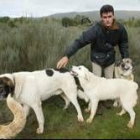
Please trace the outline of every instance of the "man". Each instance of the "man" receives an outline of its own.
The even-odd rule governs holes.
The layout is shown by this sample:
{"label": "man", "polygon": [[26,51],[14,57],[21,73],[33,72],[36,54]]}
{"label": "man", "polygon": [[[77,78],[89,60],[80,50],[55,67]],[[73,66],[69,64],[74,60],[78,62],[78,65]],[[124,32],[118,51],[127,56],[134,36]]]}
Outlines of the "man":
{"label": "man", "polygon": [[109,5],[105,5],[101,7],[100,12],[101,21],[98,22],[87,30],[88,31],[83,32],[81,36],[72,43],[70,47],[66,50],[65,56],[60,59],[57,64],[57,68],[65,67],[66,66],[68,62],[70,57],[80,49],[85,46],[89,44],[91,44],[91,57],[92,67],[93,73],[99,76],[102,76],[102,72],[103,72],[105,77],[108,78],[113,78],[114,65],[115,61],[115,49],[114,51],[115,46],[118,46],[122,58],[127,58],[129,57],[128,44],[128,38],[127,33],[123,25],[116,21],[114,15],[114,10],[113,6]]}

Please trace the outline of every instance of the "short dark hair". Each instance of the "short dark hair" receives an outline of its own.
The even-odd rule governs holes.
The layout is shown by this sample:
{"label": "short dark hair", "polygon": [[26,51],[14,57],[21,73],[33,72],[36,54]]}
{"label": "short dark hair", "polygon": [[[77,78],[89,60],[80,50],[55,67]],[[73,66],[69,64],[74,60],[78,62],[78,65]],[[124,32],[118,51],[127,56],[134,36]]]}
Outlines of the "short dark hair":
{"label": "short dark hair", "polygon": [[114,9],[112,5],[108,5],[107,3],[107,5],[103,5],[100,10],[100,15],[101,17],[103,13],[105,13],[112,12],[114,16]]}

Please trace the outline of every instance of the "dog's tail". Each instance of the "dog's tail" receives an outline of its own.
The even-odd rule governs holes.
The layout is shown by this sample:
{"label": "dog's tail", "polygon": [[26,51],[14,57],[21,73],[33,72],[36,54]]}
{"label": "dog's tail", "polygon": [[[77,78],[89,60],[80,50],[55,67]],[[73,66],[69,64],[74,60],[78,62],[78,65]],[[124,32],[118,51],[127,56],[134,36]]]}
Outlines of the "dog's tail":
{"label": "dog's tail", "polygon": [[5,139],[14,137],[23,130],[24,127],[26,122],[26,114],[23,108],[20,103],[19,103],[12,98],[10,93],[7,98],[7,104],[12,113],[13,113],[14,117],[13,121],[7,125],[0,125],[0,139]]}

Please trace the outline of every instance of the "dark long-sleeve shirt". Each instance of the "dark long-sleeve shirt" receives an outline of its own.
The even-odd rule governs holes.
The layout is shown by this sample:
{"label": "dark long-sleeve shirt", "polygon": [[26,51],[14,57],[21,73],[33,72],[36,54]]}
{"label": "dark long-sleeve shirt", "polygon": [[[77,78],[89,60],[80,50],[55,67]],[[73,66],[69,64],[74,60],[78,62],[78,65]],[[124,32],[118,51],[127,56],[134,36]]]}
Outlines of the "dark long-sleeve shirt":
{"label": "dark long-sleeve shirt", "polygon": [[122,58],[127,58],[129,57],[128,44],[128,36],[126,31],[123,25],[122,25],[118,22],[114,21],[114,23],[111,29],[108,29],[104,27],[101,21],[99,22],[89,28],[88,30],[83,32],[80,37],[73,42],[67,49],[65,54],[68,58],[72,56],[74,54],[80,49],[89,44],[91,44],[91,61],[103,66],[108,66],[114,63],[115,61],[115,53],[114,48],[117,44],[118,45]]}

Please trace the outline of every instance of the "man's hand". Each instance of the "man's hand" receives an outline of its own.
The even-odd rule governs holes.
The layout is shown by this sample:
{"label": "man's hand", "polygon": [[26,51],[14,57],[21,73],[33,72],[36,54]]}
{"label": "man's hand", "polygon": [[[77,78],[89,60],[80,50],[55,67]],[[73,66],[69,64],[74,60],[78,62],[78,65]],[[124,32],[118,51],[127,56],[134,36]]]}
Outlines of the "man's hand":
{"label": "man's hand", "polygon": [[57,64],[57,68],[59,69],[66,66],[69,60],[67,56],[62,57],[60,60],[59,60]]}

